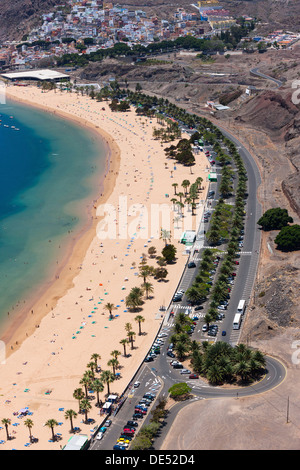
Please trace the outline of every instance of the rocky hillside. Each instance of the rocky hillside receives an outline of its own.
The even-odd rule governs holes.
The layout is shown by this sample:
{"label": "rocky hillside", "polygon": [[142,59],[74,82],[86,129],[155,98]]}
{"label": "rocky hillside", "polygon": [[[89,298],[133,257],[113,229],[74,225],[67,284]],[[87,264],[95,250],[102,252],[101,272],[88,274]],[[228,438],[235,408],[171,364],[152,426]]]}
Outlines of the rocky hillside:
{"label": "rocky hillside", "polygon": [[35,22],[39,20],[41,14],[51,11],[54,5],[64,3],[60,0],[0,0],[0,40],[11,39],[21,39],[24,34],[25,34],[34,26]]}

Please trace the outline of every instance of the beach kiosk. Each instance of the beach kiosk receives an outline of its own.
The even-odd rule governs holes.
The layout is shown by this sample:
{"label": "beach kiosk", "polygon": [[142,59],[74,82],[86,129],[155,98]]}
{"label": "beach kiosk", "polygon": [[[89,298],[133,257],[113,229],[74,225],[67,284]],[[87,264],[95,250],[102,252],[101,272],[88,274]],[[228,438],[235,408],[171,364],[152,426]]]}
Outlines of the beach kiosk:
{"label": "beach kiosk", "polygon": [[89,443],[88,436],[84,434],[80,434],[70,437],[70,438],[67,443],[63,448],[62,450],[85,450],[88,446]]}
{"label": "beach kiosk", "polygon": [[102,407],[101,410],[101,414],[104,413],[109,414],[107,415],[111,414],[112,408],[112,403],[107,401],[106,401]]}
{"label": "beach kiosk", "polygon": [[192,245],[195,242],[196,238],[196,232],[193,230],[188,230],[184,232],[183,233],[181,237],[180,242],[181,243],[188,245]]}
{"label": "beach kiosk", "polygon": [[212,182],[217,182],[217,176],[216,172],[211,172],[208,177],[209,181]]}

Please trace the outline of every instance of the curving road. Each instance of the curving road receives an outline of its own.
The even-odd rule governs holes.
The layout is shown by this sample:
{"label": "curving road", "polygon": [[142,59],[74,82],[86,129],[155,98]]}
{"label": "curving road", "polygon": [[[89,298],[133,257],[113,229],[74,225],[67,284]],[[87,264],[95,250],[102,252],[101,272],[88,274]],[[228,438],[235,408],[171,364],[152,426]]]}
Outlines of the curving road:
{"label": "curving road", "polygon": [[254,75],[258,76],[257,77],[273,81],[277,86],[279,88],[282,86],[283,82],[265,74],[261,72],[260,72],[258,67],[251,69],[250,72],[251,73]]}
{"label": "curving road", "polygon": [[[152,362],[142,364],[134,379],[140,381],[140,387],[129,390],[128,397],[124,405],[113,420],[113,424],[104,439],[100,441],[94,441],[91,446],[92,450],[111,449],[114,444],[126,422],[131,419],[135,403],[139,402],[144,393],[155,390],[159,397],[167,397],[169,388],[176,382],[186,380],[191,387],[194,400],[251,396],[269,391],[278,386],[286,378],[286,370],[283,364],[273,357],[266,356],[266,373],[262,379],[253,385],[233,389],[211,386],[200,379],[189,379],[189,376],[180,374],[180,369],[174,369],[170,364],[171,358],[166,356],[168,345],[167,337],[172,331],[174,317],[166,316],[160,330],[166,334],[167,343],[162,346],[160,355]],[[237,277],[230,301],[230,307],[222,324],[222,328],[227,329],[229,333],[226,340],[232,344],[238,343],[240,330],[232,330],[232,318],[240,298],[249,299],[252,291],[258,265],[260,246],[260,232],[256,223],[261,214],[261,206],[257,198],[257,189],[261,182],[259,170],[251,154],[234,135],[221,126],[217,125],[224,135],[235,143],[243,159],[247,171],[248,181],[248,194],[246,212],[244,248],[241,256]],[[163,430],[162,436],[155,441],[155,448],[159,449],[164,437],[170,428],[178,410],[192,402],[190,400],[176,405],[172,409]],[[192,281],[190,269],[186,269],[180,282],[184,282],[184,276],[188,275],[188,282]],[[147,416],[143,421],[147,422],[151,414],[147,412]]]}

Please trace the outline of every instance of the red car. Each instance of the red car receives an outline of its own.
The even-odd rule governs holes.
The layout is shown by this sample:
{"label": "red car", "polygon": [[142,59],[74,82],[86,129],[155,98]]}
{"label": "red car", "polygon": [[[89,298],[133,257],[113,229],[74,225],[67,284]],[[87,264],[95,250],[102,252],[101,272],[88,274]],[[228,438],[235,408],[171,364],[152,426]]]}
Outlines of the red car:
{"label": "red car", "polygon": [[198,379],[199,377],[199,375],[195,374],[190,374],[189,377],[189,379]]}

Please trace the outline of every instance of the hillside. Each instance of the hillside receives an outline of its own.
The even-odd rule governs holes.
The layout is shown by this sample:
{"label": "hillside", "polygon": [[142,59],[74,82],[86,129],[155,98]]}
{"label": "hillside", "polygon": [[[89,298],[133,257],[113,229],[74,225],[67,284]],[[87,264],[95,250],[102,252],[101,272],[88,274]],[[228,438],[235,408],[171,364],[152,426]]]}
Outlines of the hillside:
{"label": "hillside", "polygon": [[0,0],[0,40],[12,39],[21,39],[23,35],[27,33],[35,24],[39,19],[41,14],[50,11],[55,5],[63,3],[59,0],[14,0],[13,2],[10,0]]}

